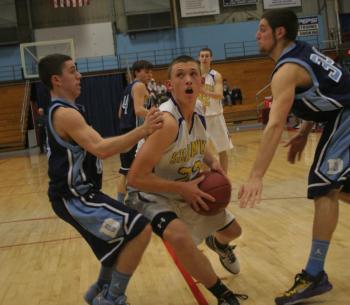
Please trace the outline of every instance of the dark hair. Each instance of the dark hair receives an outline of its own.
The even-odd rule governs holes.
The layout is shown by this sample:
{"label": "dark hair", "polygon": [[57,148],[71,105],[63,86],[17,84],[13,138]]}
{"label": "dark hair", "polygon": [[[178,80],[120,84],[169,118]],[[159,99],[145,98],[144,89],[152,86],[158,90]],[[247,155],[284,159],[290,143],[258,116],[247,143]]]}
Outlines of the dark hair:
{"label": "dark hair", "polygon": [[133,77],[135,77],[135,73],[136,71],[138,72],[142,70],[143,69],[148,70],[153,69],[153,64],[145,60],[140,60],[135,62],[134,62],[131,69]]}
{"label": "dark hair", "polygon": [[299,26],[298,19],[294,11],[287,9],[272,9],[274,10],[269,10],[264,13],[261,18],[262,19],[266,19],[274,32],[277,27],[284,27],[286,31],[286,33],[285,38],[291,41],[295,40],[297,35]]}
{"label": "dark hair", "polygon": [[173,60],[170,64],[168,68],[168,72],[167,72],[169,80],[171,78],[171,74],[173,66],[178,63],[180,63],[195,62],[197,65],[199,69],[199,64],[197,60],[196,60],[190,56],[186,55],[181,55]]}
{"label": "dark hair", "polygon": [[63,65],[66,61],[73,60],[70,56],[62,54],[52,54],[44,57],[40,60],[38,65],[39,75],[40,80],[51,90],[53,87],[51,81],[51,77],[54,75],[61,75],[62,73],[62,69]]}
{"label": "dark hair", "polygon": [[213,54],[211,49],[207,47],[203,48],[199,51],[199,55],[201,52],[209,52],[211,57],[212,57]]}

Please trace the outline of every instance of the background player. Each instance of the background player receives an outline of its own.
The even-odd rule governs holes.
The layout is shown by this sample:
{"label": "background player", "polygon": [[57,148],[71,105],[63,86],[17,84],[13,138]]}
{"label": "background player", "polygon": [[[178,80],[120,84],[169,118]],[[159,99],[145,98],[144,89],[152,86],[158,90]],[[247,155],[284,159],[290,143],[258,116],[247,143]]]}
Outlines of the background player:
{"label": "background player", "polygon": [[350,139],[350,75],[342,70],[335,62],[305,42],[295,41],[298,30],[298,19],[294,12],[286,9],[276,9],[263,13],[256,36],[260,49],[264,53],[269,55],[276,63],[272,76],[271,85],[273,100],[268,123],[264,131],[259,150],[247,183],[241,187],[239,194],[240,206],[252,206],[260,201],[263,177],[274,155],[283,132],[287,117],[291,109],[296,116],[304,120],[298,133],[288,141],[288,161],[292,163],[301,156],[314,121],[319,122],[325,122],[325,127],[317,147],[313,163],[309,172],[308,191],[308,198],[313,199],[315,206],[311,252],[305,269],[295,277],[295,282],[291,289],[275,299],[276,305],[297,304],[308,298],[328,291],[333,288],[324,270],[324,265],[330,241],[338,220],[338,198],[345,199],[350,197],[346,193],[350,191],[349,175],[350,165],[349,151]]}
{"label": "background player", "polygon": [[[120,130],[121,134],[126,134],[141,124],[148,112],[146,105],[149,97],[149,93],[147,87],[148,82],[152,79],[152,70],[153,66],[150,62],[143,60],[135,62],[132,67],[132,73],[134,80],[125,88],[123,99],[120,108]],[[119,170],[120,176],[117,185],[117,200],[123,203],[126,192],[126,176],[131,165],[134,159],[137,147],[136,143],[128,152],[120,153],[120,159],[121,165]]]}
{"label": "background player", "polygon": [[[151,110],[143,125],[123,136],[104,139],[92,128],[88,125],[75,101],[80,94],[80,84],[81,76],[71,58],[65,55],[55,54],[44,57],[39,63],[39,75],[42,82],[48,87],[51,92],[52,101],[48,117],[48,140],[50,151],[48,172],[50,180],[48,193],[54,211],[62,219],[77,229],[90,246],[101,263],[101,270],[97,281],[88,291],[85,296],[87,303],[95,305],[126,305],[125,291],[129,280],[138,264],[151,236],[151,229],[145,217],[100,192],[102,170],[101,161],[95,157],[102,159],[127,150],[139,140],[162,126],[162,116],[156,109]],[[106,283],[107,290],[101,290]]]}
{"label": "background player", "polygon": [[194,178],[199,174],[203,161],[213,170],[223,171],[218,161],[205,149],[207,140],[205,120],[201,112],[201,106],[196,103],[201,86],[201,77],[198,64],[193,58],[186,56],[180,56],[171,63],[168,71],[169,85],[172,95],[171,99],[159,106],[164,113],[164,126],[147,139],[137,154],[128,176],[128,183],[135,188],[128,193],[127,205],[138,210],[151,220],[154,233],[170,243],[179,259],[191,275],[199,281],[217,297],[219,305],[235,305],[239,304],[237,297],[243,297],[233,293],[220,281],[207,258],[195,245],[208,236],[207,244],[220,255],[220,259],[226,269],[233,273],[239,273],[239,266],[232,248],[227,244],[241,234],[241,228],[229,211],[225,210],[214,216],[203,216],[193,211],[207,207],[202,197],[212,200],[213,198],[199,189],[198,184],[204,177]]}
{"label": "background player", "polygon": [[223,114],[223,108],[222,104],[223,94],[223,82],[221,74],[218,71],[211,69],[212,53],[211,49],[207,48],[202,48],[199,53],[199,57],[201,73],[205,80],[199,98],[201,100],[204,107],[208,135],[216,151],[219,155],[220,163],[226,174],[227,173],[228,167],[228,150],[232,149],[233,147]]}

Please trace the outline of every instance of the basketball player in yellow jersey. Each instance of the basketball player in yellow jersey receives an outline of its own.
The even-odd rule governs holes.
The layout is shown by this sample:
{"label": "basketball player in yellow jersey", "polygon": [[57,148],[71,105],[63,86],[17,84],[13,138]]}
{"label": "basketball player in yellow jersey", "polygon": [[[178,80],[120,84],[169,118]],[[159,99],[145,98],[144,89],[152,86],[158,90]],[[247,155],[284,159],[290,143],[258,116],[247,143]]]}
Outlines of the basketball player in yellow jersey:
{"label": "basketball player in yellow jersey", "polygon": [[128,183],[132,188],[128,188],[128,196],[125,202],[127,206],[137,210],[151,221],[153,231],[163,239],[170,243],[180,261],[191,275],[205,286],[218,300],[218,305],[240,305],[238,298],[245,298],[245,296],[233,293],[218,277],[208,259],[196,246],[204,239],[209,248],[217,253],[223,266],[230,272],[235,274],[239,273],[239,264],[233,251],[234,246],[229,246],[230,242],[241,234],[241,228],[238,223],[228,209],[212,216],[201,215],[193,211],[202,208],[208,208],[203,199],[213,200],[213,198],[199,189],[198,184],[204,177],[198,177],[203,162],[211,169],[224,172],[219,163],[206,149],[207,137],[205,119],[202,114],[202,106],[196,101],[202,84],[199,65],[191,56],[181,56],[173,60],[168,70],[169,86],[173,97],[161,104],[159,108],[164,114],[164,126],[153,135],[147,138],[135,158],[128,175]]}
{"label": "basketball player in yellow jersey", "polygon": [[223,83],[221,74],[215,70],[211,69],[212,53],[211,49],[207,48],[203,48],[199,53],[199,57],[201,74],[205,81],[200,93],[199,99],[202,103],[205,110],[205,115],[207,126],[207,132],[212,143],[216,151],[219,155],[220,163],[226,174],[228,170],[228,150],[232,149],[233,147],[227,127],[224,119],[222,103],[223,95]]}

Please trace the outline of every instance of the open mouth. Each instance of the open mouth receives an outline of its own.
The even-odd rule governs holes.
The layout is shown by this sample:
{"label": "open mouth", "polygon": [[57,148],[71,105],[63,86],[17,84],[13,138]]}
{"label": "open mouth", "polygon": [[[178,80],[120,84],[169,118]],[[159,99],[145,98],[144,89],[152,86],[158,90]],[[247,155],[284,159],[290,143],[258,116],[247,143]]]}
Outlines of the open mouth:
{"label": "open mouth", "polygon": [[193,89],[191,88],[186,88],[185,93],[188,94],[192,94],[193,93]]}

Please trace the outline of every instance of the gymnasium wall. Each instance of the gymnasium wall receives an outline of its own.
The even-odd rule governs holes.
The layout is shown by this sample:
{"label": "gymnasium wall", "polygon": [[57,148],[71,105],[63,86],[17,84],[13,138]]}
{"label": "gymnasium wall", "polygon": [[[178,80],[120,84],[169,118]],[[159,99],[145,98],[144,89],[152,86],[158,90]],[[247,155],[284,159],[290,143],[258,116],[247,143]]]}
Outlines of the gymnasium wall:
{"label": "gymnasium wall", "polygon": [[[243,99],[243,104],[252,104],[256,102],[256,93],[270,82],[270,77],[275,63],[270,58],[259,58],[257,59],[245,59],[213,64],[212,68],[218,70],[222,75],[223,79],[227,79],[230,87],[237,86],[242,89]],[[153,70],[153,76],[156,81],[163,81],[167,79],[167,69],[163,68],[164,69],[157,69]],[[267,90],[259,96],[259,102],[265,96],[269,96],[271,91]]]}
{"label": "gymnasium wall", "polygon": [[[248,22],[229,23],[214,25],[199,26],[179,28],[178,30],[168,30],[149,32],[142,32],[130,35],[120,34],[117,35],[117,53],[129,53],[153,50],[181,48],[195,46],[206,45],[212,49],[214,54],[214,60],[220,60],[225,59],[224,44],[228,42],[232,42],[255,41],[255,36],[259,21],[246,21]],[[319,16],[319,40],[320,42],[325,40],[324,24],[322,16]]]}
{"label": "gymnasium wall", "polygon": [[[178,30],[167,30],[135,33],[130,35],[120,34],[116,34],[116,52],[119,54],[157,50],[181,48],[195,46],[201,46],[206,45],[212,49],[214,54],[214,60],[220,60],[225,59],[224,44],[227,42],[232,42],[255,41],[255,35],[259,21],[248,21],[237,23],[228,23],[216,25],[199,26],[179,28]],[[0,66],[7,65],[16,65],[20,64],[19,47],[15,46],[10,46],[6,47],[0,47]],[[319,41],[325,40],[323,16],[319,16]],[[69,31],[66,31],[66,38],[59,34],[59,39],[70,38]],[[103,53],[104,44],[99,42],[96,46],[102,49],[101,53]],[[79,45],[88,45],[88,42],[81,41]],[[77,49],[77,54],[87,52],[80,52]],[[85,39],[82,34],[80,40]],[[89,39],[90,35],[86,35],[86,39]],[[67,27],[62,27],[62,30],[67,29]],[[58,28],[54,28],[56,32]],[[110,40],[107,44],[110,45]]]}

